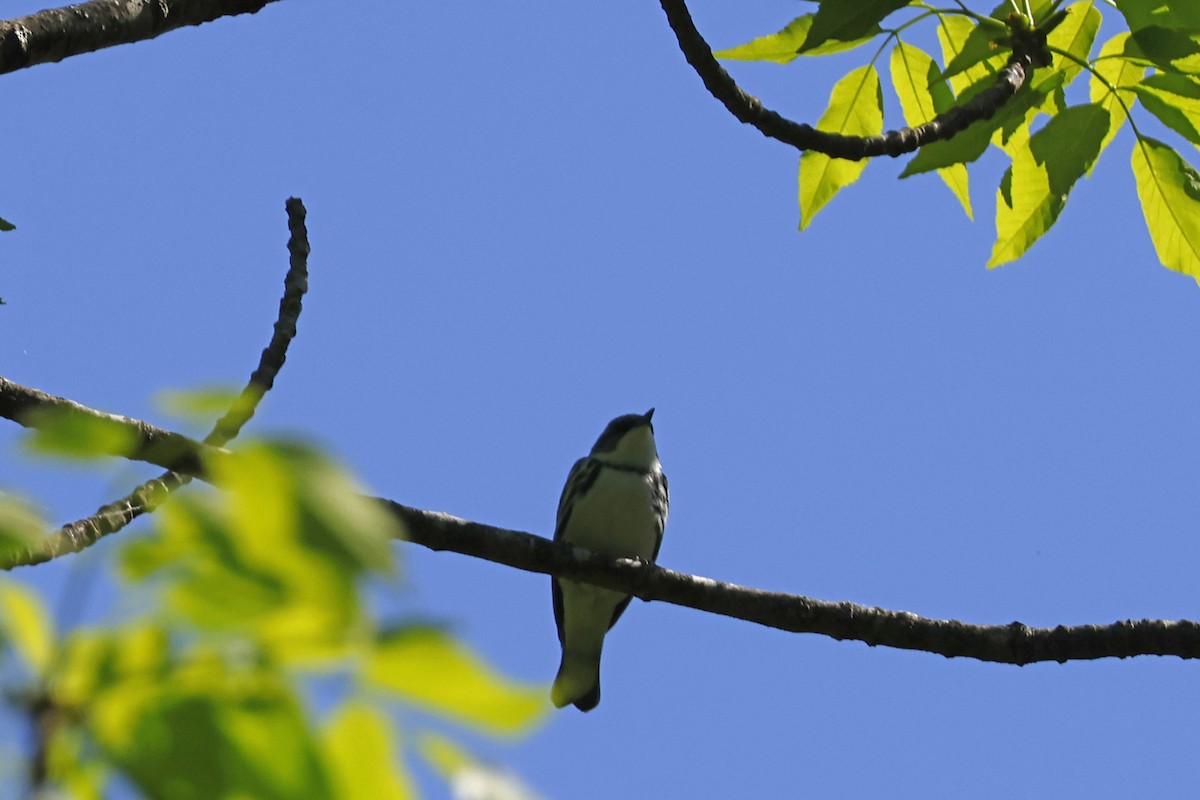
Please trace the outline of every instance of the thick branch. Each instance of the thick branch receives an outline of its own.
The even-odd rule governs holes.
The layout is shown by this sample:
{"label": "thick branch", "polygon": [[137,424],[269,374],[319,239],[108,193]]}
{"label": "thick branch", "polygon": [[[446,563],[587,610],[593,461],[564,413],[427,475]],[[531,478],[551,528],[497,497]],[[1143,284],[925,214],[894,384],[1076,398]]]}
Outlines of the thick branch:
{"label": "thick branch", "polygon": [[[402,522],[407,540],[431,549],[457,552],[523,570],[569,578],[630,593],[646,601],[655,600],[749,621],[790,632],[822,634],[837,639],[999,663],[1018,664],[1146,655],[1173,655],[1183,658],[1200,658],[1200,622],[1146,620],[1068,627],[1030,628],[1018,622],[990,626],[924,618],[914,614],[852,604],[827,602],[796,595],[765,591],[672,571],[636,560],[616,558],[565,545],[521,531],[503,529],[374,497]],[[201,464],[215,448],[172,433],[192,447],[192,463]],[[44,399],[51,397],[6,381],[0,384],[0,395],[16,390]],[[105,415],[123,421],[134,430],[160,431],[139,421]],[[205,479],[202,468],[190,474]]]}
{"label": "thick branch", "polygon": [[178,28],[198,25],[225,16],[257,12],[273,0],[92,0],[84,3],[44,11],[0,23],[0,73],[6,73],[38,64],[57,62],[69,57],[113,46],[151,39]]}
{"label": "thick branch", "polygon": [[764,135],[800,149],[817,151],[833,157],[854,160],[883,155],[895,157],[935,141],[949,139],[976,121],[989,119],[1025,85],[1033,72],[1031,55],[1018,49],[998,73],[994,84],[962,105],[953,108],[916,128],[907,127],[870,137],[848,136],[818,130],[807,124],[796,123],[765,107],[758,98],[742,90],[714,57],[710,47],[695,26],[684,0],[659,0],[686,59],[703,81],[708,91],[740,121],[755,127]]}

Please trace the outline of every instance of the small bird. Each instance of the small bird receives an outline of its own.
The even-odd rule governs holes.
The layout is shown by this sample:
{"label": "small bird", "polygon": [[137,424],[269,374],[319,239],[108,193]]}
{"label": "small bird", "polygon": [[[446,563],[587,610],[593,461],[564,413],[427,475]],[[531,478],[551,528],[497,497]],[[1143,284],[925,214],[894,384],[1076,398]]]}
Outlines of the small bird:
{"label": "small bird", "polygon": [[[554,540],[612,556],[637,557],[652,563],[658,556],[668,512],[668,485],[658,458],[651,421],[654,410],[616,417],[606,427],[587,456],[577,461],[570,472],[559,503]],[[552,578],[553,607],[563,657],[550,694],[553,704],[560,708],[572,703],[582,711],[591,711],[600,700],[599,667],[604,638],[630,602],[630,595],[569,580]]]}

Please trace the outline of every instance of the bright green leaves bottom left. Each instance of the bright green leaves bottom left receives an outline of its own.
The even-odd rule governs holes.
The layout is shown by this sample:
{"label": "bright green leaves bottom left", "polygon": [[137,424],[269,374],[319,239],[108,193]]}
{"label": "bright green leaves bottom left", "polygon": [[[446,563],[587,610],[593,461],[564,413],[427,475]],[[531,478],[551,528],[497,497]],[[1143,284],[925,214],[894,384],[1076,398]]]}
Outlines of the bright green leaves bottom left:
{"label": "bright green leaves bottom left", "polygon": [[394,585],[393,542],[402,533],[392,517],[323,456],[295,443],[250,443],[212,467],[218,490],[189,486],[152,515],[153,531],[127,531],[118,558],[122,569],[115,609],[140,609],[101,627],[56,633],[37,594],[18,582],[0,582],[0,666],[10,704],[42,738],[36,746],[47,755],[49,787],[71,797],[104,797],[114,777],[147,798],[214,800],[248,798],[367,800],[416,797],[397,725],[408,707],[501,739],[530,731],[549,711],[544,688],[502,678],[464,643],[442,630],[395,620],[376,620],[372,601]]}

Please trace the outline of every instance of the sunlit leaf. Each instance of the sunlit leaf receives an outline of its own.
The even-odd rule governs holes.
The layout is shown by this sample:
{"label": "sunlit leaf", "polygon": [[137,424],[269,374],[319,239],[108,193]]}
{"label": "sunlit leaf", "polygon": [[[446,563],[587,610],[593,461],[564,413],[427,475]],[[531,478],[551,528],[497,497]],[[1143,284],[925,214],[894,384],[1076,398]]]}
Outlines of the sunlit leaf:
{"label": "sunlit leaf", "polygon": [[1146,57],[1162,70],[1196,74],[1200,71],[1200,4],[1193,2],[1167,2],[1163,0],[1115,0],[1115,4],[1127,21],[1132,37]]}
{"label": "sunlit leaf", "polygon": [[874,37],[880,31],[877,26],[860,37],[851,41],[828,40],[813,48],[801,52],[813,24],[814,14],[806,14],[795,19],[778,32],[758,38],[738,46],[715,52],[715,57],[729,60],[766,61],[778,63],[788,63],[800,55],[816,56],[853,49]]}
{"label": "sunlit leaf", "polygon": [[33,676],[45,675],[54,647],[55,635],[52,622],[43,605],[40,597],[33,589],[11,580],[0,580],[0,642],[18,656]]}
{"label": "sunlit leaf", "polygon": [[[872,66],[864,66],[853,71],[838,81],[832,92],[828,106],[817,125],[820,130],[847,135],[871,136],[881,134],[883,125],[881,88],[878,74]],[[800,159],[799,182],[799,200],[801,212],[800,229],[806,228],[816,214],[842,189],[858,180],[866,166],[866,160],[854,161],[835,159],[815,151],[805,151]]]}
{"label": "sunlit leaf", "polygon": [[52,680],[55,696],[68,707],[85,707],[99,694],[116,684],[132,679],[147,683],[157,681],[169,668],[169,644],[166,631],[157,625],[137,624],[123,627],[112,632],[83,629],[74,630],[65,638],[61,659]]}
{"label": "sunlit leaf", "polygon": [[[931,56],[914,46],[898,42],[892,53],[890,68],[891,77],[907,123],[911,126],[916,126],[928,121],[954,105],[954,98],[948,84],[940,78],[940,72]],[[956,164],[939,170],[939,175],[958,200],[969,218],[973,217],[969,193],[969,183],[966,167],[962,164]]]}
{"label": "sunlit leaf", "polygon": [[[976,121],[949,140],[936,141],[922,147],[906,166],[900,177],[907,177],[960,163],[970,163],[980,158],[993,141],[1007,145],[1008,138],[1026,129],[1029,121],[1048,103],[1049,94],[1057,90],[1058,84],[1066,77],[1060,72],[1054,72],[1045,92],[1023,90],[1003,105],[991,119]],[[992,79],[989,75],[982,80],[990,83]]]}
{"label": "sunlit leaf", "polygon": [[908,4],[911,0],[822,0],[802,49],[809,52],[828,41],[850,42],[869,35],[886,16]]}
{"label": "sunlit leaf", "polygon": [[194,389],[183,391],[165,390],[158,393],[156,397],[156,405],[165,413],[184,419],[210,421],[220,417],[238,400],[241,394],[240,390],[232,387],[211,387],[203,389]]}
{"label": "sunlit leaf", "polygon": [[397,755],[397,747],[389,720],[375,709],[360,702],[350,702],[340,707],[326,725],[323,737],[327,763],[335,797],[341,800],[403,800],[417,796],[408,775]]}
{"label": "sunlit leaf", "polygon": [[942,51],[943,60],[949,64],[941,76],[948,78],[951,86],[961,102],[970,98],[972,89],[978,91],[985,87],[983,80],[995,74],[1005,63],[1006,56],[991,47],[989,35],[968,19],[960,16],[941,16],[938,20],[937,34]]}
{"label": "sunlit leaf", "polygon": [[60,409],[43,409],[31,413],[31,424],[37,426],[26,441],[26,445],[30,452],[84,459],[90,459],[102,456],[121,455],[131,452],[137,440],[135,434],[118,420]]}
{"label": "sunlit leaf", "polygon": [[1200,174],[1173,149],[1164,143],[1147,137],[1136,143],[1133,149],[1132,166],[1147,226],[1160,261],[1169,268],[1189,275],[1200,282]]}
{"label": "sunlit leaf", "polygon": [[44,537],[48,527],[42,518],[30,504],[12,496],[0,492],[0,557],[8,557],[25,553],[35,547]]}
{"label": "sunlit leaf", "polygon": [[[1095,9],[1092,0],[1077,2],[1066,8],[1068,14],[1065,20],[1047,36],[1047,44],[1065,51],[1082,61],[1087,61],[1101,23],[1101,13]],[[1051,68],[1065,73],[1064,86],[1070,83],[1083,68],[1079,63],[1056,53]]]}
{"label": "sunlit leaf", "polygon": [[107,764],[96,758],[86,734],[80,727],[64,725],[58,727],[55,733],[47,742],[46,769],[49,782],[62,788],[63,793],[50,796],[55,797],[62,796],[71,800],[104,800],[106,794],[105,790],[110,771]]}
{"label": "sunlit leaf", "polygon": [[1161,121],[1195,145],[1200,146],[1200,83],[1183,75],[1159,73],[1146,78],[1133,88],[1143,105]]}
{"label": "sunlit leaf", "polygon": [[950,79],[956,91],[962,91],[981,77],[983,73],[994,73],[1006,61],[1006,56],[998,50],[994,43],[1004,32],[1003,28],[999,29],[977,25],[965,18],[956,16],[942,18],[939,25],[939,38],[947,64],[946,68],[938,76],[943,79]]}
{"label": "sunlit leaf", "polygon": [[1069,108],[1057,115],[1029,139],[1028,147],[1014,153],[1012,165],[1006,173],[997,200],[997,237],[988,266],[993,267],[1017,259],[1055,223],[1066,203],[1068,195],[1077,180],[1085,174],[1098,155],[1108,122],[1108,113],[1098,106],[1091,104]]}
{"label": "sunlit leaf", "polygon": [[549,708],[548,695],[544,686],[517,683],[499,675],[461,643],[442,631],[426,627],[405,627],[381,636],[368,660],[367,676],[375,685],[397,693],[406,701],[467,724],[495,734],[513,735],[526,730],[541,720]]}
{"label": "sunlit leaf", "polygon": [[392,543],[400,532],[395,521],[378,503],[364,498],[352,481],[328,461],[305,448],[286,444],[251,444],[211,467],[223,491],[219,494],[188,494],[159,509],[157,535],[143,538],[125,549],[122,563],[130,579],[163,578],[168,605],[201,627],[251,635],[278,658],[290,661],[318,661],[339,657],[349,643],[366,634],[366,620],[355,586],[366,572],[386,570],[392,563]]}
{"label": "sunlit leaf", "polygon": [[1114,0],[1114,4],[1126,19],[1131,31],[1138,31],[1146,28],[1161,27],[1189,31],[1200,31],[1200,5],[1188,2],[1170,2],[1166,0]]}
{"label": "sunlit leaf", "polygon": [[197,657],[153,681],[132,676],[109,687],[91,703],[88,720],[97,744],[145,796],[184,800],[334,798],[300,704],[279,674],[260,670],[231,669],[217,657]]}
{"label": "sunlit leaf", "polygon": [[[1131,87],[1137,84],[1147,71],[1145,67],[1131,59],[1140,54],[1127,31],[1117,34],[1103,45],[1093,65],[1096,73],[1091,76],[1089,86],[1090,100],[1105,109],[1110,118],[1109,130],[1102,143],[1102,152],[1128,120],[1127,109],[1131,109],[1137,97]],[[1105,85],[1104,79],[1115,88],[1115,92]]]}

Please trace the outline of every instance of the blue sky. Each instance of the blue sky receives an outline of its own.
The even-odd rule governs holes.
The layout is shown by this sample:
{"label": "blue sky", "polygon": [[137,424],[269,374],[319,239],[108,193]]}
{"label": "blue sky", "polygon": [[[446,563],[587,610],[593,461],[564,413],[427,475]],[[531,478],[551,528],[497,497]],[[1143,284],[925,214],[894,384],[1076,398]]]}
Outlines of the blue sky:
{"label": "blue sky", "polygon": [[[652,407],[673,503],[660,564],[726,581],[979,623],[1073,624],[1200,616],[1197,588],[1200,451],[1200,294],[1194,281],[1159,267],[1135,201],[1126,130],[1077,189],[1059,225],[1020,262],[988,272],[1000,158],[989,156],[972,184],[975,224],[934,176],[896,181],[903,161],[878,161],[798,235],[795,153],[731,119],[685,64],[656,3],[437,5],[286,0],[259,13],[3,77],[10,120],[0,213],[20,227],[1,238],[0,375],[98,408],[173,424],[153,403],[159,389],[242,383],[267,337],[286,263],[283,199],[298,194],[309,208],[311,290],[287,366],[249,431],[301,433],[331,450],[382,496],[549,536],[562,480],[611,416]],[[791,635],[668,605],[635,602],[607,641],[601,706],[589,715],[562,710],[535,736],[509,746],[466,737],[550,798],[747,795],[836,797],[1176,796],[1193,788],[1184,773],[1200,742],[1193,711],[1200,697],[1193,664],[1157,657],[1016,668]],[[408,585],[402,610],[445,621],[508,674],[549,683],[558,661],[547,579],[460,556],[402,547]],[[16,460],[11,426],[1,429],[0,486],[24,488],[60,522],[86,515],[151,471],[118,463],[96,471]],[[816,120],[834,79],[869,56],[867,49],[831,61],[731,67],[746,87],[794,118]],[[696,22],[718,48],[778,29],[800,11],[784,0],[733,5],[695,0]],[[84,556],[17,574],[57,598],[67,579],[106,566],[105,543]],[[888,126],[902,122],[889,97]]]}

